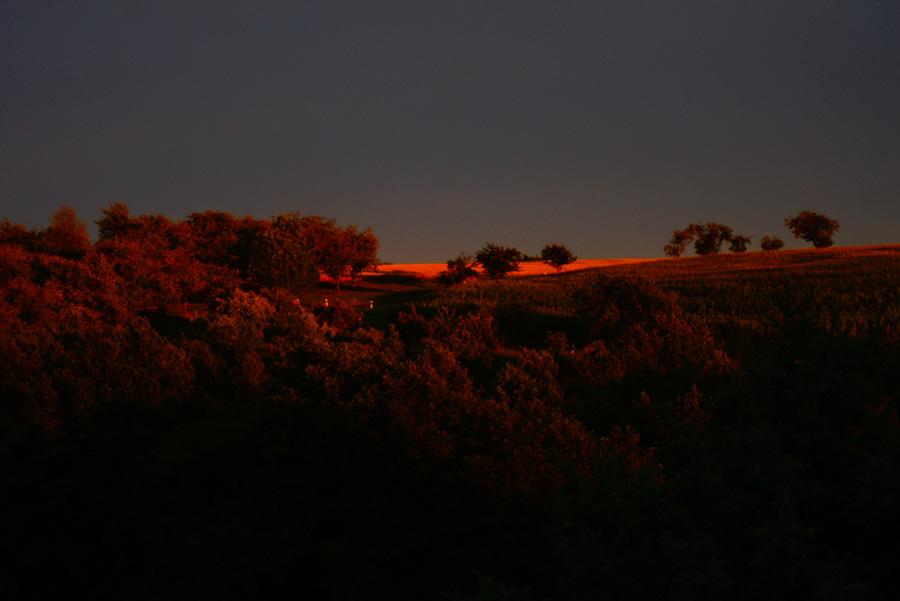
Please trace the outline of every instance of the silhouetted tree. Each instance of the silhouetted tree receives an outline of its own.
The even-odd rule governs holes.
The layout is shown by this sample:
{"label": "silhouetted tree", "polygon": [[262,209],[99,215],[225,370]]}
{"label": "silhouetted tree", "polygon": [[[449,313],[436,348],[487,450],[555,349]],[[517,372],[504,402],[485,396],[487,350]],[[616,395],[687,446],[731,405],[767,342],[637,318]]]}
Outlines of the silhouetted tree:
{"label": "silhouetted tree", "polygon": [[675,230],[669,243],[663,248],[666,255],[674,258],[678,258],[682,255],[684,251],[693,241],[696,233],[694,224],[683,230]]}
{"label": "silhouetted tree", "polygon": [[512,247],[500,246],[488,242],[475,256],[477,263],[481,265],[485,273],[492,279],[501,279],[509,273],[519,270],[519,264],[522,256],[519,250]]}
{"label": "silhouetted tree", "polygon": [[770,251],[779,250],[784,247],[784,242],[781,238],[777,237],[763,236],[760,241],[760,245],[763,251]]}
{"label": "silhouetted tree", "polygon": [[752,236],[747,237],[742,235],[737,235],[732,238],[729,250],[732,252],[746,252],[748,246],[752,240]]}
{"label": "silhouetted tree", "polygon": [[438,282],[442,285],[447,286],[457,285],[477,276],[477,273],[474,266],[475,264],[472,255],[462,252],[456,258],[447,260],[447,270],[440,272],[437,278]]}
{"label": "silhouetted tree", "polygon": [[824,215],[809,211],[802,211],[796,216],[790,216],[785,219],[785,226],[793,233],[795,238],[799,238],[812,243],[817,248],[830,247],[833,243],[833,237],[840,227],[839,222]]}
{"label": "silhouetted tree", "polygon": [[555,269],[557,273],[560,273],[563,267],[574,262],[577,258],[567,247],[557,244],[546,245],[542,250],[541,255],[541,260]]}
{"label": "silhouetted tree", "polygon": [[712,222],[708,222],[705,224],[696,224],[690,227],[694,228],[695,238],[694,248],[697,255],[706,255],[715,254],[719,252],[723,243],[731,241],[733,237],[733,230],[729,226]]}

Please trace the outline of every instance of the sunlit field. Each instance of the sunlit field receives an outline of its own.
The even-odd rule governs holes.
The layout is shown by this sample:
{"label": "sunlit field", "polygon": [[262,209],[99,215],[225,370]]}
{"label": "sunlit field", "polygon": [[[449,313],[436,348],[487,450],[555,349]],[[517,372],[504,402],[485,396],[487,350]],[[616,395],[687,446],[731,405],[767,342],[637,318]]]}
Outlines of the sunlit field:
{"label": "sunlit field", "polygon": [[[437,277],[439,273],[447,269],[446,263],[412,263],[410,264],[390,264],[379,266],[376,272],[378,274],[405,275],[413,275],[417,277],[429,279]],[[648,259],[592,259],[588,260],[578,260],[562,269],[564,273],[594,268],[637,263],[648,261]],[[510,274],[511,277],[520,276],[551,274],[557,273],[552,267],[541,261],[529,261],[519,263],[519,270]]]}
{"label": "sunlit field", "polygon": [[738,327],[761,333],[785,318],[802,319],[835,334],[876,336],[896,339],[900,334],[900,245],[719,254],[706,257],[606,263],[593,269],[543,277],[509,279],[495,282],[481,280],[441,291],[434,302],[459,305],[488,304],[527,306],[533,311],[571,316],[577,309],[573,293],[598,273],[643,279],[674,295],[683,309],[695,319],[734,330]]}

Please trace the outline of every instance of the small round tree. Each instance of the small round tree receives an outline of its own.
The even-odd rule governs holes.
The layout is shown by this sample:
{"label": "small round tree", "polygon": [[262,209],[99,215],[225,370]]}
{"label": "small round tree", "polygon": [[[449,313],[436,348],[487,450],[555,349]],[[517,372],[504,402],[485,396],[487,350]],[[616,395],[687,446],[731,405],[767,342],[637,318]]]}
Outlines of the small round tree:
{"label": "small round tree", "polygon": [[840,226],[839,222],[824,215],[809,211],[802,211],[796,216],[790,216],[785,219],[785,226],[793,233],[794,237],[813,243],[815,248],[832,247],[834,234],[839,230]]}
{"label": "small round tree", "polygon": [[780,238],[776,236],[763,236],[760,241],[760,245],[763,251],[770,251],[781,250],[784,246],[784,241]]}
{"label": "small round tree", "polygon": [[567,247],[557,244],[546,245],[542,250],[541,255],[541,260],[555,269],[558,275],[563,267],[574,262],[577,258]]}
{"label": "small round tree", "polygon": [[729,250],[732,252],[746,252],[749,244],[752,240],[752,236],[737,235],[732,238]]}
{"label": "small round tree", "polygon": [[486,275],[492,279],[500,279],[509,273],[519,270],[519,263],[522,258],[522,253],[513,247],[499,246],[492,243],[489,243],[475,254],[476,262],[481,265]]}
{"label": "small round tree", "polygon": [[437,281],[444,286],[448,286],[457,285],[477,276],[472,256],[467,253],[461,252],[456,258],[447,260],[447,270],[440,272],[437,277]]}

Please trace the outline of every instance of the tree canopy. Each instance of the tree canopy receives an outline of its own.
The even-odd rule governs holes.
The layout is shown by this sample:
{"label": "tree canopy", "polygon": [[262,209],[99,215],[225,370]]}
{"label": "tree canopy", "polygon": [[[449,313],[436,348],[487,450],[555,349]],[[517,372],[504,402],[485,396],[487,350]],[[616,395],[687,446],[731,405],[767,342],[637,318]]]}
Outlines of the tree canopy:
{"label": "tree canopy", "polygon": [[477,276],[474,258],[469,254],[461,251],[458,256],[452,259],[447,260],[447,269],[439,273],[437,277],[438,281],[441,285],[448,286],[457,285]]}
{"label": "tree canopy", "polygon": [[563,267],[576,261],[577,257],[569,249],[563,245],[557,244],[548,244],[542,249],[541,256],[541,260],[555,269],[557,273],[561,272]]}
{"label": "tree canopy", "polygon": [[760,246],[763,251],[770,251],[779,250],[784,247],[784,241],[780,238],[776,236],[763,236],[760,240]]}
{"label": "tree canopy", "polygon": [[752,236],[735,235],[731,240],[729,250],[732,252],[747,252],[748,247],[752,240]]}
{"label": "tree canopy", "polygon": [[694,226],[690,226],[682,230],[675,230],[669,243],[663,248],[666,255],[677,259],[681,256],[687,247],[693,242],[695,235]]}
{"label": "tree canopy", "polygon": [[40,251],[50,254],[71,258],[83,256],[90,247],[90,238],[84,221],[78,220],[74,209],[64,205],[51,216],[51,225],[37,235],[37,244]]}
{"label": "tree canopy", "polygon": [[815,248],[823,248],[833,246],[833,237],[840,228],[839,222],[822,214],[805,210],[800,212],[795,216],[790,216],[785,219],[785,226],[793,233],[794,237],[813,243]]}
{"label": "tree canopy", "polygon": [[[900,249],[829,250],[811,264],[807,252],[627,264],[555,277],[484,281],[442,290],[410,303],[362,314],[341,303],[312,307],[275,280],[265,284],[236,259],[249,241],[252,269],[318,271],[311,227],[328,220],[295,215],[269,221],[202,213],[180,222],[119,211],[121,229],[73,256],[50,252],[37,241],[43,233],[0,221],[0,462],[7,519],[2,540],[16,550],[0,567],[5,588],[52,599],[80,589],[95,598],[126,590],[135,598],[303,596],[318,599],[567,599],[720,598],[727,599],[897,597],[896,559],[888,550],[900,534],[896,514],[900,457],[896,366],[900,358],[900,316],[894,304]],[[148,311],[147,303],[194,294],[207,300],[202,315]],[[469,274],[473,258],[462,253],[447,269]]]}
{"label": "tree canopy", "polygon": [[733,237],[733,229],[729,226],[713,222],[708,222],[704,224],[697,223],[692,225],[695,240],[694,245],[695,253],[699,255],[707,255],[719,253],[722,245],[723,244],[731,241]]}
{"label": "tree canopy", "polygon": [[519,271],[519,264],[522,259],[522,253],[513,247],[501,246],[492,243],[488,243],[480,250],[475,254],[476,262],[481,265],[484,272],[490,279],[501,279],[511,272]]}

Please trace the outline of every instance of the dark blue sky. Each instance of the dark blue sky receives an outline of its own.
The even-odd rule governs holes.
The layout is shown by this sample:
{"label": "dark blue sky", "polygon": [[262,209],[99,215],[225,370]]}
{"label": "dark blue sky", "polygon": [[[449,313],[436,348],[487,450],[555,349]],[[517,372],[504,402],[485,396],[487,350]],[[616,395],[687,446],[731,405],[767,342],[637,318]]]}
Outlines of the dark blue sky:
{"label": "dark blue sky", "polygon": [[582,258],[659,257],[672,231],[694,221],[720,221],[749,236],[777,235],[800,248],[782,224],[785,217],[807,208],[839,219],[838,245],[900,243],[900,7],[896,0],[816,1],[556,1],[202,2],[6,1],[0,7],[0,217],[41,228],[63,203],[91,223],[112,202],[125,202],[135,214],[162,213],[174,219],[210,209],[263,218],[294,210],[372,228],[382,241],[381,259],[392,262],[439,262],[492,241],[536,255],[546,243],[564,243]]}

